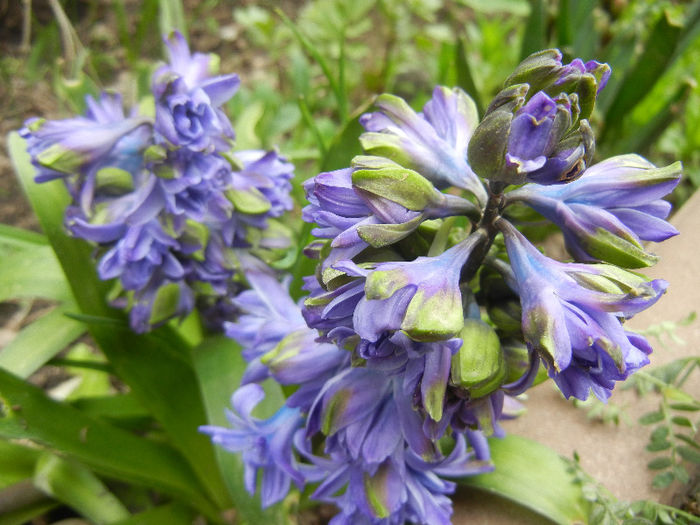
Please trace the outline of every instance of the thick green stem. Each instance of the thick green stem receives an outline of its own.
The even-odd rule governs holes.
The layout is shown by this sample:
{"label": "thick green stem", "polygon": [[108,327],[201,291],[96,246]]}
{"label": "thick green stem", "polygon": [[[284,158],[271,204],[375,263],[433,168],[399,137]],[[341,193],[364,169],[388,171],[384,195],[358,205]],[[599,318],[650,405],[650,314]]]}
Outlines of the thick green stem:
{"label": "thick green stem", "polygon": [[498,232],[496,225],[497,220],[500,218],[504,205],[504,200],[503,191],[506,186],[506,184],[492,181],[489,186],[489,197],[481,220],[475,229],[484,231],[487,237],[487,241],[476,248],[462,272],[462,280],[467,281],[471,279],[482,264],[484,259],[489,251]]}

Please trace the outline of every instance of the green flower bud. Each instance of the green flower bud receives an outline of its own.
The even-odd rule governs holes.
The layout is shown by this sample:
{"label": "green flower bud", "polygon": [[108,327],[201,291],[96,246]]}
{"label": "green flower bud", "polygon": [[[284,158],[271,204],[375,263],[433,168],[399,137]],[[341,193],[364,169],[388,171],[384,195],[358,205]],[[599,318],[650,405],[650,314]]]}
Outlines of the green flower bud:
{"label": "green flower bud", "polygon": [[484,397],[499,388],[503,383],[506,376],[507,369],[499,338],[494,329],[482,321],[474,319],[466,319],[459,335],[463,341],[461,348],[452,358],[451,371],[451,380],[453,384],[467,390],[472,398]]}

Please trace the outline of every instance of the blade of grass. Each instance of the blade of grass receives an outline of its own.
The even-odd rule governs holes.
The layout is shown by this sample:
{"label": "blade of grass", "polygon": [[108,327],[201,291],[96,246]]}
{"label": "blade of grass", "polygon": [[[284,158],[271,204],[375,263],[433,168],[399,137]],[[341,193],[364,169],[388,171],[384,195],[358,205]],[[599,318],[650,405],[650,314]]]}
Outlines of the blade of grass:
{"label": "blade of grass", "polygon": [[543,0],[530,0],[530,4],[531,8],[529,17],[525,29],[521,46],[521,60],[533,53],[546,47],[546,13]]}
{"label": "blade of grass", "polygon": [[295,300],[301,298],[304,293],[302,288],[303,284],[303,277],[309,275],[313,274],[317,261],[310,259],[303,254],[303,250],[313,239],[311,232],[314,225],[310,223],[304,223],[299,239],[297,258],[292,271],[292,281],[290,285],[290,296]]}
{"label": "blade of grass", "polygon": [[484,114],[484,108],[482,104],[480,94],[476,87],[471,69],[466,52],[466,39],[459,38],[455,50],[455,63],[457,78],[457,84],[469,94],[476,104],[479,116]]}
{"label": "blade of grass", "polygon": [[338,65],[338,88],[339,92],[342,96],[338,99],[338,109],[341,123],[345,123],[348,119],[348,111],[349,113],[348,105],[346,84],[345,77],[345,68],[346,52],[345,54],[346,41],[345,26],[340,35],[340,39],[339,43],[340,51]]}
{"label": "blade of grass", "polygon": [[694,90],[697,85],[693,79],[686,79],[672,95],[660,111],[642,126],[636,128],[636,132],[629,135],[628,139],[619,147],[619,151],[633,151],[641,153],[647,150],[678,117],[682,112],[690,93]]}
{"label": "blade of grass", "polygon": [[687,11],[679,41],[673,56],[671,58],[671,62],[673,62],[690,46],[700,33],[700,4],[696,3]]}
{"label": "blade of grass", "polygon": [[129,31],[129,25],[124,0],[112,0],[112,7],[116,20],[116,31],[120,45],[125,49],[128,62],[133,63],[136,59],[138,55],[137,49],[135,46],[135,41]]}
{"label": "blade of grass", "polygon": [[310,111],[304,95],[299,95],[297,98],[298,104],[304,121],[312,133],[316,141],[321,157],[324,158],[327,154],[327,146],[324,139],[313,118]]}
{"label": "blade of grass", "polygon": [[187,29],[183,6],[181,0],[159,0],[159,29],[162,36],[168,36],[172,32],[176,30],[180,32],[187,39]]}
{"label": "blade of grass", "polygon": [[[612,124],[621,122],[624,117],[636,104],[640,102],[671,64],[670,62],[682,33],[682,26],[670,16],[669,11],[664,11],[655,25],[649,37],[644,45],[644,50],[637,60],[625,76],[613,100],[608,107],[604,122]],[[605,132],[611,128],[606,128]]]}
{"label": "blade of grass", "polygon": [[557,28],[558,46],[575,57],[589,57],[593,54],[598,37],[593,22],[593,9],[597,4],[597,0],[560,0],[557,19]]}
{"label": "blade of grass", "polygon": [[294,36],[307,54],[320,66],[323,73],[329,83],[331,90],[334,94],[338,108],[339,117],[342,123],[347,122],[347,109],[348,105],[345,93],[338,81],[335,77],[326,59],[320,54],[318,50],[299,29],[295,23],[280,9],[276,7],[275,12],[292,32]]}

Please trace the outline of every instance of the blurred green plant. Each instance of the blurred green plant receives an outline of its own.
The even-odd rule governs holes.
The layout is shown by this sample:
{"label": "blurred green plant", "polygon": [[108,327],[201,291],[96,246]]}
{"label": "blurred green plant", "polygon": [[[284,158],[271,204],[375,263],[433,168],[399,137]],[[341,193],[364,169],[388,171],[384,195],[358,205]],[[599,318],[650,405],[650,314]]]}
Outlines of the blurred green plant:
{"label": "blurred green plant", "polygon": [[[127,87],[130,100],[148,106],[148,79],[161,50],[159,33],[190,29],[190,35],[234,29],[235,39],[212,35],[226,51],[240,40],[246,43],[242,89],[229,104],[240,149],[280,147],[298,166],[293,192],[299,206],[305,202],[301,182],[318,172],[346,166],[359,150],[357,119],[378,92],[394,92],[421,106],[435,84],[459,85],[473,96],[481,110],[522,56],[542,47],[559,46],[567,56],[609,61],[614,75],[602,95],[592,125],[603,134],[597,145],[604,156],[636,150],[658,164],[681,158],[688,173],[676,202],[683,202],[700,184],[700,94],[694,79],[700,78],[700,7],[697,3],[641,0],[627,2],[516,0],[309,0],[284,13],[252,4],[230,7],[226,2],[207,0],[188,13],[178,0],[87,2],[89,9],[78,9],[78,0],[63,4],[66,17],[40,22],[34,16],[32,44],[25,58],[0,57],[0,81],[22,74],[29,85],[46,79],[64,108],[81,112],[85,94],[116,84]],[[203,338],[196,317],[138,338],[125,329],[125,320],[104,304],[107,287],[96,278],[87,246],[65,236],[61,224],[65,199],[56,188],[31,186],[32,171],[17,137],[10,139],[14,160],[46,235],[0,226],[0,301],[48,301],[56,307],[23,328],[0,355],[0,497],[31,488],[36,498],[0,510],[0,524],[22,523],[61,504],[98,523],[191,523],[193,515],[205,515],[212,523],[227,523],[232,506],[243,523],[284,523],[288,514],[281,506],[264,511],[243,490],[240,460],[217,449],[195,431],[200,424],[224,424],[224,407],[243,370],[243,360],[228,339]],[[689,360],[638,377],[635,389],[661,393],[660,407],[641,422],[655,426],[649,448],[659,452],[657,486],[688,479],[681,461],[697,462],[696,424],[685,415],[698,411],[697,400],[680,399],[681,385],[699,362]],[[633,516],[661,522],[685,514],[649,502],[620,507],[574,464],[572,470],[593,510],[590,523],[621,523]],[[567,501],[576,501],[575,510],[583,509],[575,490],[559,505],[519,492],[503,480],[499,494],[533,505],[544,515],[565,523]],[[312,226],[306,225],[297,230],[298,246],[292,266],[294,296],[301,296],[301,279],[314,265],[300,255]],[[25,380],[48,364],[59,370],[59,387],[43,392]],[[515,439],[495,451],[505,457],[523,444]],[[265,402],[273,408],[283,394],[270,388]],[[619,422],[621,412],[599,415]],[[540,451],[548,462],[557,463],[557,456]],[[109,8],[110,23],[97,23]]]}
{"label": "blurred green plant", "polygon": [[643,500],[632,502],[620,501],[608,490],[583,470],[580,464],[580,457],[574,452],[574,459],[568,461],[568,469],[577,484],[581,486],[585,500],[590,504],[589,522],[598,525],[686,525],[697,522],[697,517],[689,513],[676,508],[653,501]]}

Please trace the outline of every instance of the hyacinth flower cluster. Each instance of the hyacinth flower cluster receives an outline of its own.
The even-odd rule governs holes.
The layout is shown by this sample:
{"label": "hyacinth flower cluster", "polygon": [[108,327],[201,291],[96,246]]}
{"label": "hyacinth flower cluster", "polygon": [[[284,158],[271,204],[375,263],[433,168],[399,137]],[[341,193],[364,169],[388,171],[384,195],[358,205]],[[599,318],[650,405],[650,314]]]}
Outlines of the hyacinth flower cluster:
{"label": "hyacinth flower cluster", "polygon": [[[210,435],[215,443],[232,452],[241,453],[245,468],[245,486],[252,495],[259,485],[262,505],[267,506],[284,499],[293,484],[301,490],[308,484],[315,485],[311,499],[336,505],[341,511],[331,520],[331,524],[354,524],[449,523],[452,510],[449,496],[455,489],[454,481],[444,479],[491,471],[492,466],[484,433],[474,427],[454,433],[435,428],[430,433],[441,432],[447,440],[428,439],[424,426],[430,423],[413,409],[412,394],[418,380],[416,366],[404,373],[387,373],[382,367],[355,367],[352,353],[334,343],[322,341],[318,331],[308,326],[302,314],[302,306],[289,297],[286,283],[280,284],[268,268],[259,267],[247,273],[252,288],[235,297],[234,303],[242,314],[236,321],[225,323],[226,334],[241,344],[248,366],[240,386],[231,397],[232,410],[227,412],[230,428],[206,426],[200,430]],[[255,417],[253,411],[266,395],[260,383],[271,377],[279,384],[295,388],[282,407],[267,419]],[[425,367],[439,369],[441,360],[451,355],[455,342],[428,348],[415,347],[409,350],[412,359],[423,362],[430,355],[434,356]]]}
{"label": "hyacinth flower cluster", "polygon": [[62,120],[29,119],[21,131],[37,172],[36,182],[63,179],[72,200],[65,214],[65,225],[71,235],[94,243],[100,279],[115,279],[114,305],[128,309],[132,330],[143,333],[173,317],[185,317],[198,301],[224,297],[237,287],[234,280],[241,267],[237,253],[244,249],[269,261],[279,256],[290,245],[288,230],[274,219],[293,207],[290,195],[293,166],[275,151],[233,151],[235,132],[222,107],[236,93],[240,82],[237,74],[216,75],[214,56],[191,52],[183,36],[175,32],[166,41],[170,61],[153,72],[151,89],[155,108],[153,114],[125,113],[120,96],[104,92],[97,100],[88,95],[86,115]]}
{"label": "hyacinth flower cluster", "polygon": [[[318,483],[310,498],[334,504],[340,509],[332,524],[450,524],[452,482],[447,479],[491,470],[487,437],[504,435],[499,420],[519,412],[517,397],[539,377],[549,376],[566,397],[608,399],[616,383],[648,363],[652,348],[643,336],[626,330],[624,321],[655,303],[667,288],[665,280],[650,280],[630,269],[647,267],[657,260],[641,242],[661,241],[678,233],[666,220],[671,207],[661,199],[680,182],[680,163],[660,168],[635,155],[624,155],[594,163],[595,139],[588,120],[611,71],[606,64],[576,60],[564,65],[559,50],[547,50],[528,57],[511,75],[479,121],[474,102],[459,88],[437,87],[420,113],[395,95],[377,97],[377,111],[361,116],[363,155],[356,157],[349,168],[319,174],[305,183],[308,202],[303,219],[316,224],[316,240],[306,248],[306,254],[319,260],[315,276],[308,277],[302,311],[291,301],[271,302],[275,279],[261,276],[251,290],[239,297],[239,307],[251,317],[229,325],[229,335],[243,344],[249,367],[242,385],[232,396],[231,428],[205,427],[215,442],[244,456],[247,489],[253,493],[259,480],[264,505],[281,500],[294,484]],[[518,228],[516,211],[526,205],[562,229],[571,261],[552,260],[534,246]],[[271,419],[256,419],[250,412],[264,395],[259,383],[269,377],[295,391]]]}

